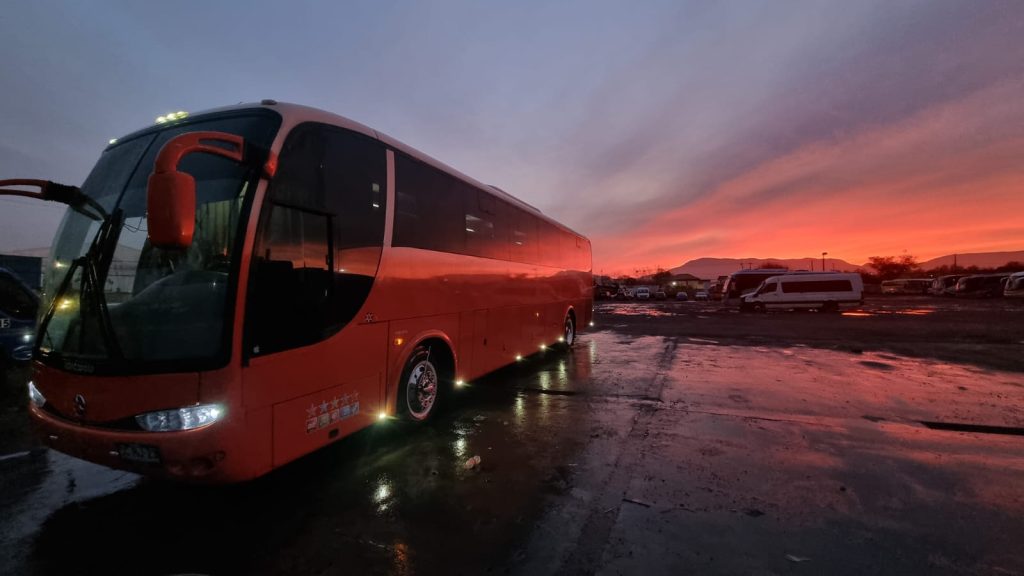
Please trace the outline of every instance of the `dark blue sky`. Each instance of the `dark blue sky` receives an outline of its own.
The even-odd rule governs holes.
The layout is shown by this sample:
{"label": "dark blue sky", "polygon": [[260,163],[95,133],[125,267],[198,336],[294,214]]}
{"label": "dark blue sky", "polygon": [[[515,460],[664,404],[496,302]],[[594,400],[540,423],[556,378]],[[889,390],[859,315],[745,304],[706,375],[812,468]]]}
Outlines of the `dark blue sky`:
{"label": "dark blue sky", "polygon": [[[270,98],[322,107],[370,125],[487,182],[498,185],[594,238],[596,269],[675,265],[698,256],[809,256],[823,251],[853,261],[906,250],[923,257],[949,252],[1024,248],[1022,213],[1024,122],[1024,2],[783,2],[258,2],[98,3],[9,1],[0,17],[5,56],[0,60],[0,177],[38,177],[79,184],[108,140],[150,123],[160,114]],[[0,252],[47,246],[63,211],[21,200],[0,200]]]}

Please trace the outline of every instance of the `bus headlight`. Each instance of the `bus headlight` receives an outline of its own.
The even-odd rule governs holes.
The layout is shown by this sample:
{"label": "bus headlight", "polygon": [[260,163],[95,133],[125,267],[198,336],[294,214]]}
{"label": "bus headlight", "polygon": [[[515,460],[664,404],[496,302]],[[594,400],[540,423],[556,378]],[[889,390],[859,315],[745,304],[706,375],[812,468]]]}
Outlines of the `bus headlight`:
{"label": "bus headlight", "polygon": [[155,432],[177,431],[194,429],[210,425],[220,419],[224,413],[222,406],[215,404],[205,404],[173,410],[157,411],[136,416],[137,423],[145,430]]}
{"label": "bus headlight", "polygon": [[28,393],[30,400],[34,406],[38,408],[42,408],[46,403],[46,399],[42,394],[37,388],[32,381],[29,381],[27,385],[28,389]]}

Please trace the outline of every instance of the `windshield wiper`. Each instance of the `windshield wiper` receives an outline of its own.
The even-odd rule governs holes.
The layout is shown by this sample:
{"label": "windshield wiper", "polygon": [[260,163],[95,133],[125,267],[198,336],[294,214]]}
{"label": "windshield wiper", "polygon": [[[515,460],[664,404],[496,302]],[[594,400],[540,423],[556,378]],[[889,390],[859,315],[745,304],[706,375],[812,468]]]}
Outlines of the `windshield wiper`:
{"label": "windshield wiper", "polygon": [[[111,357],[118,358],[122,357],[110,317],[103,290],[124,217],[123,210],[116,210],[111,215],[95,200],[82,192],[80,188],[37,179],[0,179],[0,195],[18,196],[62,203],[79,213],[93,220],[103,221],[86,254],[72,261],[64,278],[39,326],[40,333],[48,338],[48,326],[58,306],[68,289],[78,268],[82,268],[80,291],[83,314],[80,338],[85,339],[85,310],[91,311],[99,325],[106,350]],[[38,187],[38,191],[25,190],[26,187]],[[78,349],[84,348],[81,340]]]}
{"label": "windshield wiper", "polygon": [[[65,185],[45,180],[31,179],[9,179],[0,181],[0,195],[18,196],[62,203],[79,213],[93,220],[103,220],[107,218],[108,214],[99,203],[84,193],[76,186]],[[38,193],[16,187],[38,187]]]}
{"label": "windshield wiper", "polygon": [[100,327],[100,331],[108,356],[117,360],[123,357],[110,317],[103,290],[116,245],[124,219],[124,212],[118,209],[104,219],[87,252],[82,256],[71,261],[66,274],[51,302],[46,314],[40,322],[39,332],[48,337],[48,327],[60,303],[71,284],[76,270],[82,268],[81,281],[79,293],[82,306],[82,327],[79,331],[79,350],[84,349],[86,310],[91,311]]}

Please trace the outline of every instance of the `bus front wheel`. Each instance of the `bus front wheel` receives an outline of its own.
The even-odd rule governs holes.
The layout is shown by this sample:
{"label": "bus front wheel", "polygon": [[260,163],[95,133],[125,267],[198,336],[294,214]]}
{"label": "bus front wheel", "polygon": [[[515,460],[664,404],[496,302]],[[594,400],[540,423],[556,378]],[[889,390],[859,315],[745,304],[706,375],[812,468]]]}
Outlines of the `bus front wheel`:
{"label": "bus front wheel", "polygon": [[406,419],[418,422],[427,421],[436,410],[436,405],[442,389],[442,376],[441,369],[437,362],[438,358],[432,357],[429,348],[421,346],[415,349],[402,372],[400,397],[400,412]]}

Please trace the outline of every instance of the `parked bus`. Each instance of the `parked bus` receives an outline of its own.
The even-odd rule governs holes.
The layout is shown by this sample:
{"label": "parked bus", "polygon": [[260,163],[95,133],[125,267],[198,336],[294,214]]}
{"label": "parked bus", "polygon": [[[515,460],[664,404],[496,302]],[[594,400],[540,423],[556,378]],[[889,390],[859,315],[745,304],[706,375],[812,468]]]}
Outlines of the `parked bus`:
{"label": "parked bus", "polygon": [[933,279],[902,279],[886,280],[881,283],[881,290],[882,294],[928,294],[932,286]]}
{"label": "parked bus", "polygon": [[[70,204],[56,237],[47,274],[29,392],[31,417],[51,448],[94,462],[146,474],[210,482],[232,482],[256,477],[380,420],[396,417],[425,421],[466,382],[556,344],[571,346],[593,315],[590,241],[499,189],[484,185],[393,139],[340,116],[305,107],[267,101],[191,115],[176,113],[109,145],[80,189],[37,181],[4,181],[5,192]],[[134,270],[130,291],[115,294],[105,278],[113,262]],[[28,192],[17,185],[35,185],[40,192]]]}
{"label": "parked bus", "polygon": [[795,274],[769,277],[754,291],[743,296],[740,307],[744,311],[753,311],[764,312],[770,309],[816,309],[826,312],[834,312],[842,308],[853,307],[863,304],[863,282],[859,273],[819,273],[815,274]]}
{"label": "parked bus", "polygon": [[959,274],[955,274],[953,275],[946,275],[940,276],[932,280],[930,289],[930,293],[934,295],[947,296],[951,296],[955,294],[956,286],[958,280],[964,276]]}
{"label": "parked bus", "polygon": [[958,297],[965,297],[988,298],[1002,296],[1009,274],[1001,273],[994,274],[985,274],[966,276],[959,279],[957,283],[955,295]]}

